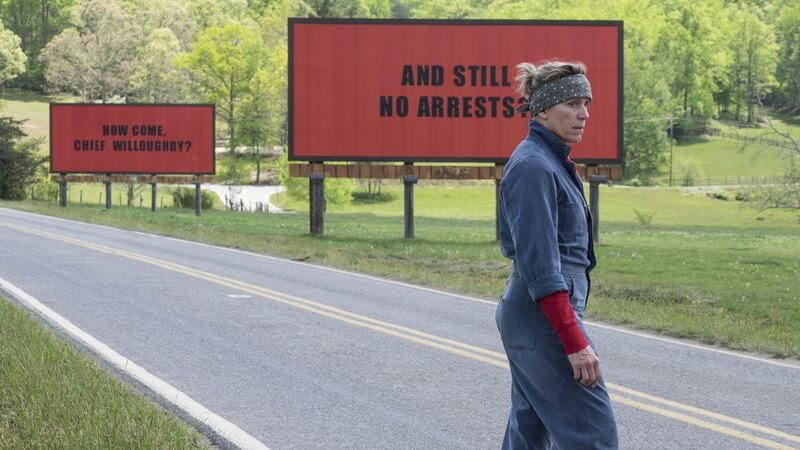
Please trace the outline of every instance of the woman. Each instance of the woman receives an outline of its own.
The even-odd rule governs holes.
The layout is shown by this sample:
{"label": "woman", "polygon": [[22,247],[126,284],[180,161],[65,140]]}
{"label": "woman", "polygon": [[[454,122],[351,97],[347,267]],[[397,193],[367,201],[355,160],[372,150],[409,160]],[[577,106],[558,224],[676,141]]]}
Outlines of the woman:
{"label": "woman", "polygon": [[501,183],[501,245],[504,256],[513,260],[512,274],[497,309],[496,318],[512,374],[512,405],[502,449],[617,449],[618,441],[612,407],[602,378],[598,359],[582,321],[589,290],[589,272],[596,265],[591,236],[591,222],[581,180],[569,155],[570,145],[580,142],[589,115],[588,108],[592,98],[584,64],[552,61],[537,67],[529,63],[519,64],[518,89],[528,102],[519,111],[530,111],[529,133],[509,158]]}

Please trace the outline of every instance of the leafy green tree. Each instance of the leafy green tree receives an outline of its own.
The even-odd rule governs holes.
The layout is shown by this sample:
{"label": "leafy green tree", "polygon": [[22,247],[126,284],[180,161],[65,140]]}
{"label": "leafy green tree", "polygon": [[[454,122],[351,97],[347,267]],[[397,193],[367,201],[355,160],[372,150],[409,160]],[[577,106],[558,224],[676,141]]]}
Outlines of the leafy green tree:
{"label": "leafy green tree", "polygon": [[270,87],[269,72],[260,68],[249,82],[249,89],[242,103],[241,116],[238,122],[238,134],[237,141],[245,145],[248,149],[249,156],[256,164],[256,184],[260,183],[262,160],[266,158],[266,151],[271,143],[270,120],[273,113],[270,107]]}
{"label": "leafy green tree", "polygon": [[138,61],[130,79],[130,85],[131,99],[138,102],[151,103],[160,103],[179,102],[190,97],[188,90],[190,80],[189,75],[183,70],[175,66],[175,60],[181,53],[181,44],[172,31],[166,27],[152,31],[147,38]]}
{"label": "leafy green tree", "polygon": [[22,129],[23,121],[16,120],[10,117],[1,117],[0,122],[0,198],[5,199],[17,200],[25,198],[26,192],[26,187],[36,181],[37,170],[44,161],[44,157],[38,155],[38,148],[44,139],[23,139],[26,135]]}
{"label": "leafy green tree", "polygon": [[800,113],[800,0],[785,0],[774,12],[777,42],[779,46],[778,60],[776,70],[776,77],[778,82],[777,95],[779,105],[794,113]]}
{"label": "leafy green tree", "polygon": [[[179,42],[181,51],[189,48],[195,39],[199,26],[192,14],[190,8],[193,2],[185,0],[119,0],[124,8],[133,14],[141,29],[145,42],[149,41],[154,32],[158,33],[164,29],[169,29]],[[225,1],[219,1],[216,6],[225,5]]]}
{"label": "leafy green tree", "polygon": [[768,89],[775,84],[774,75],[777,63],[778,49],[773,31],[759,18],[760,12],[757,7],[747,6],[742,6],[734,10],[732,17],[732,23],[735,34],[731,40],[733,62],[730,68],[733,91],[736,104],[736,118],[740,119],[740,107],[743,103],[747,109],[747,122],[754,122],[754,110],[760,99],[766,95]]}
{"label": "leafy green tree", "polygon": [[621,19],[625,21],[624,58],[624,121],[623,125],[624,141],[625,179],[636,179],[645,184],[650,184],[653,178],[661,172],[665,165],[668,146],[667,131],[669,122],[668,118],[676,104],[670,89],[674,78],[671,63],[664,58],[660,46],[667,31],[667,20],[662,3],[651,0],[579,0],[560,3],[556,6],[544,3],[519,1],[515,2],[498,0],[488,6],[486,16],[493,18],[539,17],[549,19]]}
{"label": "leafy green tree", "polygon": [[196,30],[201,31],[205,30],[211,27],[220,27],[224,26],[230,22],[237,22],[245,19],[248,9],[248,0],[186,0],[188,14],[194,21]]}
{"label": "leafy green tree", "polygon": [[680,110],[684,116],[710,117],[714,110],[713,94],[717,88],[714,83],[715,77],[721,76],[719,72],[724,65],[723,37],[715,21],[722,15],[724,5],[721,0],[698,2],[691,0],[676,0],[664,3],[665,21],[659,44],[659,54],[669,62],[670,74],[672,78],[671,89],[679,103]]}
{"label": "leafy green tree", "polygon": [[235,125],[239,115],[239,107],[249,88],[249,82],[265,62],[266,48],[254,25],[249,23],[231,22],[224,26],[213,26],[201,32],[191,51],[177,58],[177,66],[191,70],[193,77],[193,84],[202,99],[216,104],[218,113],[227,124],[230,139],[232,144],[236,142]]}
{"label": "leafy green tree", "polygon": [[432,18],[455,19],[478,18],[482,16],[488,2],[481,0],[470,0],[453,2],[448,0],[409,0],[407,3],[412,18]]}
{"label": "leafy green tree", "polygon": [[5,82],[13,79],[17,76],[25,71],[27,58],[20,47],[20,38],[10,30],[5,29],[0,22],[0,86],[4,86]]}
{"label": "leafy green tree", "polygon": [[625,63],[623,75],[625,82],[624,108],[625,118],[623,123],[625,170],[625,179],[637,179],[644,184],[651,184],[653,178],[661,172],[666,162],[668,143],[666,131],[672,98],[664,59],[658,54],[658,41],[663,31],[663,14],[650,2],[633,1],[627,0],[615,3],[613,7],[614,15],[626,18],[626,38],[624,42],[624,59]]}
{"label": "leafy green tree", "polygon": [[[73,27],[65,30],[51,41],[43,50],[41,58],[45,65],[45,77],[49,85],[57,89],[78,94],[85,101],[99,100],[105,103],[116,97],[124,97],[127,93],[131,75],[135,69],[140,44],[142,39],[141,30],[132,16],[114,1],[102,0],[86,0],[73,11]],[[125,33],[120,33],[120,24],[125,24]]]}
{"label": "leafy green tree", "polygon": [[69,25],[70,11],[76,0],[5,0],[0,2],[0,18],[5,26],[21,38],[21,48],[27,57],[26,68],[25,72],[13,81],[13,85],[32,90],[42,90],[44,86],[44,66],[38,57],[41,51],[47,43]]}

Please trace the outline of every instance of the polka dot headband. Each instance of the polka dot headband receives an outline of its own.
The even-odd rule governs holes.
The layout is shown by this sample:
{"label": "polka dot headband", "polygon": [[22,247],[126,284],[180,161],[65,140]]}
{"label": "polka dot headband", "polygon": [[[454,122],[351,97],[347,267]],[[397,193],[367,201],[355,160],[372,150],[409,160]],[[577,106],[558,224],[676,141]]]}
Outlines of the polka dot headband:
{"label": "polka dot headband", "polygon": [[582,74],[574,74],[544,84],[536,88],[531,96],[530,103],[523,105],[517,109],[520,112],[530,111],[532,115],[538,112],[557,104],[571,99],[584,97],[592,100],[591,86],[587,78]]}

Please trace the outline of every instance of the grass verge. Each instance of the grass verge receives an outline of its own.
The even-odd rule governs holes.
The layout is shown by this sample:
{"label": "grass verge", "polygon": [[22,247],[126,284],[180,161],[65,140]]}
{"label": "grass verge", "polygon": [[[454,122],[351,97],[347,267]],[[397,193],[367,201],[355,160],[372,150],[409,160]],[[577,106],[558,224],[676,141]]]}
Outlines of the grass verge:
{"label": "grass verge", "polygon": [[[593,276],[593,295],[589,317],[744,350],[800,359],[800,303],[796,286],[800,285],[800,242],[794,216],[777,214],[758,222],[752,214],[734,203],[689,196],[671,190],[649,194],[647,190],[619,189],[605,195],[606,208],[602,210],[602,243],[596,247],[600,263]],[[503,290],[511,264],[500,255],[494,239],[494,218],[459,218],[446,208],[438,217],[416,216],[417,239],[404,241],[402,216],[354,212],[328,212],[325,237],[314,238],[309,235],[307,214],[256,214],[209,211],[197,219],[190,210],[166,210],[156,213],[134,208],[118,208],[107,211],[96,207],[73,205],[66,209],[39,202],[0,202],[3,206],[215,244],[343,268],[495,300]],[[641,204],[658,212],[650,225],[641,225],[626,205]],[[468,191],[473,205],[480,204],[474,191]],[[471,217],[462,207],[462,217]]]}
{"label": "grass verge", "polygon": [[136,393],[106,372],[90,359],[74,350],[70,344],[59,339],[6,299],[0,298],[0,406],[0,448],[17,449],[67,448],[82,449],[142,448],[163,449],[209,448],[209,443],[202,435],[164,410]]}

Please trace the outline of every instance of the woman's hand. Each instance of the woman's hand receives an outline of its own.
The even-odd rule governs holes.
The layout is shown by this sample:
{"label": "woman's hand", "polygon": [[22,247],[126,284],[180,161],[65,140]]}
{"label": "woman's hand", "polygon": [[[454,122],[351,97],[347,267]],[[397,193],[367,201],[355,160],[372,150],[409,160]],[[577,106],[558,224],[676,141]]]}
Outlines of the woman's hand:
{"label": "woman's hand", "polygon": [[592,388],[596,387],[600,379],[601,375],[599,364],[599,359],[592,348],[588,344],[585,348],[574,353],[567,355],[568,359],[573,370],[574,377],[577,381],[586,386]]}

